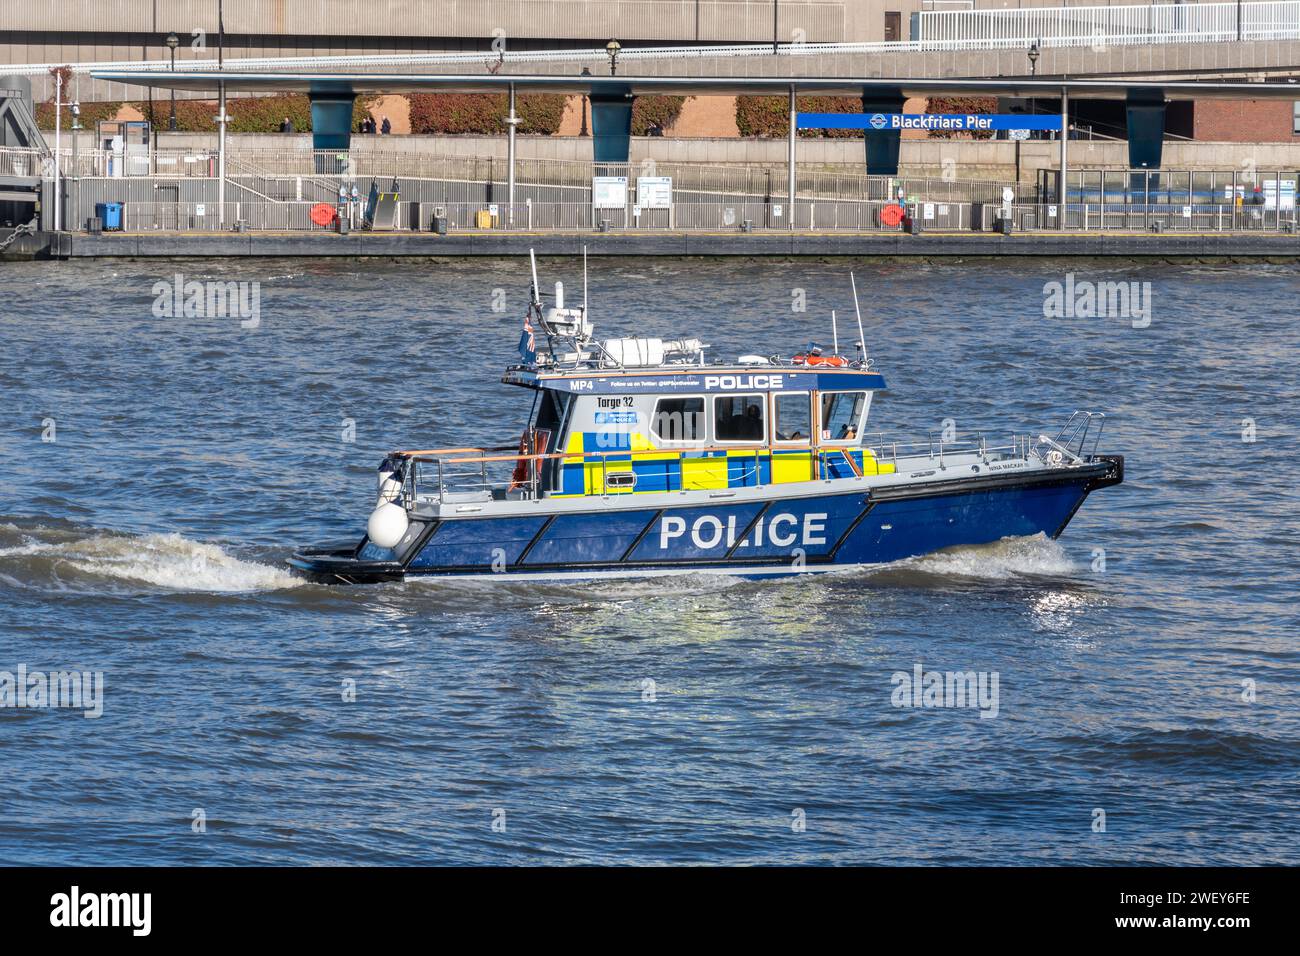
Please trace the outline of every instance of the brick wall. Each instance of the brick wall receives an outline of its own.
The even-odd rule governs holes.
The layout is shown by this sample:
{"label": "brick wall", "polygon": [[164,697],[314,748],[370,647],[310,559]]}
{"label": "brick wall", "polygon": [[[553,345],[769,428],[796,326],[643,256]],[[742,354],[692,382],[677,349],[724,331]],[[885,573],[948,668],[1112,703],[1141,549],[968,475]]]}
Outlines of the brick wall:
{"label": "brick wall", "polygon": [[[1193,134],[1196,140],[1219,142],[1291,142],[1300,140],[1293,132],[1293,102],[1289,100],[1196,100],[1194,105]],[[1297,101],[1300,101],[1300,84],[1297,88]]]}

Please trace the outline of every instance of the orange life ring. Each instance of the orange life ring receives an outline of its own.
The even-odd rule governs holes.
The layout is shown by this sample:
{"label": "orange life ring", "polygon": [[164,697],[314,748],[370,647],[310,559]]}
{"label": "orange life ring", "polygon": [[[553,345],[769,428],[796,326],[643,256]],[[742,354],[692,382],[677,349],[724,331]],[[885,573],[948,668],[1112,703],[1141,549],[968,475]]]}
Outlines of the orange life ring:
{"label": "orange life ring", "polygon": [[906,212],[902,206],[896,204],[892,204],[883,207],[880,211],[879,216],[882,225],[892,227],[897,226],[902,222]]}
{"label": "orange life ring", "polygon": [[332,224],[337,217],[336,211],[334,207],[325,203],[317,203],[310,208],[309,217],[314,224],[323,227],[327,227]]}
{"label": "orange life ring", "polygon": [[810,355],[797,355],[793,357],[793,363],[811,366],[844,367],[849,364],[847,359],[841,356],[835,355],[830,356]]}
{"label": "orange life ring", "polygon": [[[535,437],[533,443],[535,447],[530,450],[529,445],[529,430],[525,430],[521,437],[519,448],[519,456],[516,461],[509,490],[514,490],[526,484],[529,480],[528,465],[530,455],[540,456],[545,454],[549,441],[550,431],[545,429],[539,429],[532,432]],[[531,461],[538,461],[536,457]]]}

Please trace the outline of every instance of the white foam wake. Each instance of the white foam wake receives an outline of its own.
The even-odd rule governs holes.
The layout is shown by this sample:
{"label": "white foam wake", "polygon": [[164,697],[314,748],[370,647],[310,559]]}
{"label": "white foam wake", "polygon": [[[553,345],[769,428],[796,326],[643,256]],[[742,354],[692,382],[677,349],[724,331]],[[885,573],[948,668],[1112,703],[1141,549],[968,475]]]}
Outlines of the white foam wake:
{"label": "white foam wake", "polygon": [[1028,576],[1058,576],[1076,574],[1079,568],[1059,542],[1040,534],[1031,537],[1009,538],[989,544],[967,546],[905,560],[892,566],[945,577],[959,577],[988,580],[1004,580]]}
{"label": "white foam wake", "polygon": [[38,531],[35,536],[25,534],[22,545],[0,548],[0,565],[12,566],[26,558],[35,563],[46,564],[55,573],[62,564],[89,575],[113,578],[182,591],[227,592],[271,590],[298,586],[303,582],[280,568],[234,557],[217,545],[194,541],[175,533],[137,535],[95,534],[58,541],[42,540]]}

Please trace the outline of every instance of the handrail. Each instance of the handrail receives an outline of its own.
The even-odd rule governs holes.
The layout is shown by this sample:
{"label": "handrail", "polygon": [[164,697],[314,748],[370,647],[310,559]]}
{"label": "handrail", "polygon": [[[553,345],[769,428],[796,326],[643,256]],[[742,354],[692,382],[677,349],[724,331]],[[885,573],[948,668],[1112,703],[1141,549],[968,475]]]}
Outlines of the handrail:
{"label": "handrail", "polygon": [[[499,463],[526,463],[529,475],[521,484],[530,491],[525,497],[538,498],[542,461],[559,461],[576,466],[600,465],[600,487],[609,495],[611,476],[620,472],[620,463],[647,456],[674,456],[680,463],[686,455],[738,451],[740,460],[753,459],[753,467],[744,476],[762,476],[757,466],[765,455],[771,464],[778,455],[793,453],[800,459],[807,454],[811,480],[826,479],[827,457],[839,454],[858,478],[865,476],[867,469],[858,467],[851,453],[856,450],[872,457],[878,467],[891,464],[895,470],[911,461],[938,460],[941,468],[945,454],[972,454],[984,460],[1028,459],[1035,442],[1032,435],[1012,434],[1009,444],[990,446],[982,431],[973,439],[920,442],[885,442],[881,432],[873,443],[870,434],[835,444],[812,443],[775,445],[769,442],[666,448],[553,451],[538,453],[524,451],[511,454],[465,454],[471,452],[514,450],[508,446],[501,449],[455,448],[392,452],[408,461],[436,465],[438,496],[445,499],[451,484],[471,483],[485,492],[491,489],[487,465]],[[408,501],[416,496],[418,465],[405,470],[404,491]],[[1064,457],[1078,464],[1083,459],[1064,448]],[[723,465],[731,458],[696,459]],[[1039,439],[1052,447],[1056,444],[1043,435]],[[448,469],[455,465],[472,466],[458,471]]]}
{"label": "handrail", "polygon": [[[459,458],[428,458],[426,452],[416,453],[393,452],[419,461],[438,461],[443,464],[453,464],[534,460],[554,460],[570,458],[601,457],[698,453],[722,451],[735,451],[761,453],[770,452],[794,452],[819,450],[831,452],[845,452],[868,446],[857,444],[787,445],[773,446],[769,444],[743,444],[738,443],[721,446],[706,446],[683,448],[666,448],[631,450],[586,451],[580,450],[539,454],[525,453],[495,456]],[[482,449],[467,449],[472,452]]]}
{"label": "handrail", "polygon": [[456,447],[436,449],[416,450],[395,450],[390,454],[411,458],[443,454],[458,454],[476,452],[507,450],[514,446],[494,446],[490,448],[474,447]]}

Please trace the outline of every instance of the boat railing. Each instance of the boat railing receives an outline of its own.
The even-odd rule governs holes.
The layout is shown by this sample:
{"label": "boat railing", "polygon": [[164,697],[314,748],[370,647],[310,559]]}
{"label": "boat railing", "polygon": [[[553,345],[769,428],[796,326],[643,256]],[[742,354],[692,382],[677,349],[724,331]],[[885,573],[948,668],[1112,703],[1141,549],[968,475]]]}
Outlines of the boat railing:
{"label": "boat railing", "polygon": [[1094,458],[1100,440],[1106,417],[1104,413],[1076,410],[1055,438],[1050,440],[1053,445],[1071,455],[1077,460],[1085,461]]}
{"label": "boat railing", "polygon": [[[550,461],[600,465],[600,494],[618,493],[620,487],[634,487],[635,479],[623,486],[631,461],[645,457],[677,454],[677,460],[706,453],[728,452],[728,457],[719,461],[733,462],[752,456],[752,464],[738,476],[742,483],[762,484],[761,460],[767,457],[770,477],[772,457],[802,452],[809,457],[809,480],[827,480],[837,456],[859,477],[864,472],[850,452],[861,450],[868,452],[877,466],[889,464],[895,471],[945,465],[945,459],[956,455],[975,456],[984,462],[1017,459],[1027,461],[1033,454],[1043,457],[1034,436],[1013,434],[1003,443],[992,443],[982,431],[959,438],[931,435],[926,441],[900,441],[887,438],[880,432],[852,444],[785,443],[748,446],[722,445],[667,449],[581,451],[537,453],[520,452],[516,447],[429,449],[394,453],[410,460],[404,490],[410,502],[417,498],[422,478],[426,480],[431,469],[439,500],[448,501],[460,495],[488,495],[503,484],[492,475],[496,468],[514,468],[509,488],[529,500],[540,496],[544,462]],[[519,463],[524,462],[524,475],[519,475]],[[665,491],[685,490],[668,486]]]}
{"label": "boat railing", "polygon": [[878,462],[887,462],[895,466],[912,465],[919,461],[930,462],[941,468],[945,466],[945,456],[973,454],[986,461],[1015,459],[1028,460],[1035,441],[1028,435],[1011,434],[1006,444],[990,444],[989,437],[981,430],[959,437],[946,437],[945,433],[931,433],[926,441],[900,441],[887,438],[883,433],[870,433],[864,436],[863,446],[870,450]]}

